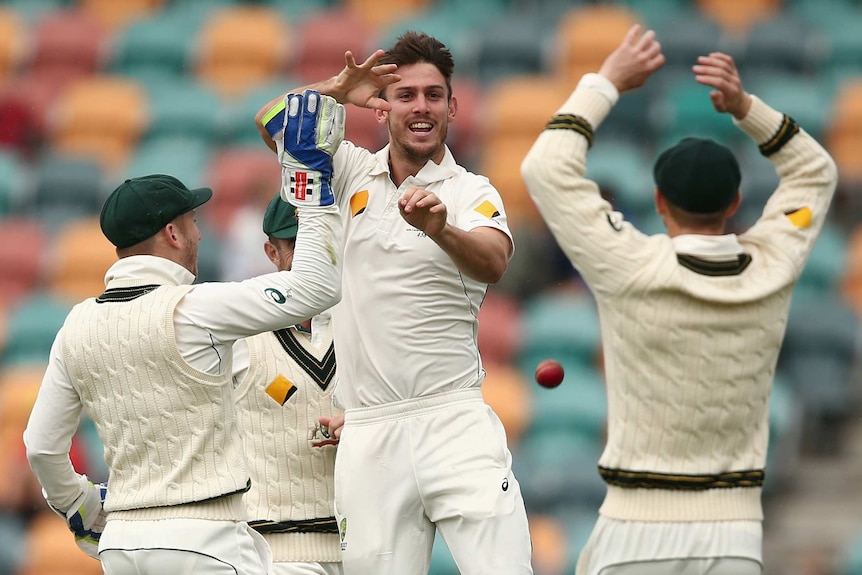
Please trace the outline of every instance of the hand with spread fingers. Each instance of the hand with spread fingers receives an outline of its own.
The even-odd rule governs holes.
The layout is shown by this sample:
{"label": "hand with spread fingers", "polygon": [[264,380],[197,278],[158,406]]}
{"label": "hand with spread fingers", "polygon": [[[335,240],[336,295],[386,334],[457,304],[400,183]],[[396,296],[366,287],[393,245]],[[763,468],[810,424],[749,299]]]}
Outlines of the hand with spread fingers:
{"label": "hand with spread fingers", "polygon": [[655,32],[651,30],[644,32],[640,25],[634,25],[630,29],[620,45],[605,59],[598,73],[611,81],[620,93],[635,89],[643,85],[651,74],[663,66],[665,62],[665,58],[661,51],[661,47],[655,36]]}
{"label": "hand with spread fingers", "polygon": [[380,93],[387,86],[400,80],[400,76],[396,73],[397,65],[393,64],[386,64],[378,65],[377,63],[385,54],[385,50],[377,50],[361,64],[357,64],[352,51],[345,52],[345,66],[333,80],[333,85],[331,89],[321,93],[327,93],[335,97],[338,102],[352,104],[359,107],[390,111],[391,106],[386,100],[380,97]]}
{"label": "hand with spread fingers", "polygon": [[434,193],[417,187],[412,187],[407,190],[399,201],[399,209],[404,220],[430,237],[437,235],[446,226],[447,214],[447,208]]}
{"label": "hand with spread fingers", "polygon": [[751,97],[743,88],[740,76],[732,56],[719,52],[713,52],[706,56],[698,56],[698,64],[691,68],[695,74],[695,80],[699,83],[714,88],[710,95],[713,106],[719,113],[728,113],[740,120],[747,115],[752,103]]}

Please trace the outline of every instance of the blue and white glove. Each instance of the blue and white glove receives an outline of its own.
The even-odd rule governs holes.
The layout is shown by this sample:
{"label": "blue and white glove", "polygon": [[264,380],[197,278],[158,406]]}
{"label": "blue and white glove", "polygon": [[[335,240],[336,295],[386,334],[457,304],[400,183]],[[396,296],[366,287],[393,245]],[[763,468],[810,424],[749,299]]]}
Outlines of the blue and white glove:
{"label": "blue and white glove", "polygon": [[264,118],[264,125],[276,144],[279,158],[282,168],[282,199],[297,207],[322,206],[332,205],[335,200],[331,189],[332,167],[332,158],[344,137],[345,109],[330,96],[323,96],[314,90],[307,90],[302,94],[287,94],[281,104],[274,107]]}
{"label": "blue and white glove", "polygon": [[[66,521],[69,528],[74,535],[77,546],[89,556],[98,559],[98,544],[106,523],[106,513],[103,508],[104,501],[107,493],[107,483],[92,484],[86,476],[80,476],[83,492],[66,512],[61,511],[49,503],[49,505],[54,512]],[[43,489],[43,496],[46,495]]]}

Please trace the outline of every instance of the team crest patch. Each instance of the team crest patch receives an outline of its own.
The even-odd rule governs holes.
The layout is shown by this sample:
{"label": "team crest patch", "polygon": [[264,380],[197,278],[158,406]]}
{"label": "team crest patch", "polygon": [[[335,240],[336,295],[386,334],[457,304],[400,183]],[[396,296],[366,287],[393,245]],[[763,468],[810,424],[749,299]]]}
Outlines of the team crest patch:
{"label": "team crest patch", "polygon": [[297,389],[292,382],[282,375],[280,373],[265,389],[266,393],[274,400],[278,403],[283,406],[290,397],[296,393]]}
{"label": "team crest patch", "polygon": [[785,214],[792,224],[798,228],[807,228],[811,225],[813,218],[811,210],[807,206],[802,208],[788,212]]}
{"label": "team crest patch", "polygon": [[489,201],[486,200],[476,207],[475,211],[488,218],[493,218],[499,216],[500,214],[499,210]]}
{"label": "team crest patch", "polygon": [[362,190],[350,197],[350,207],[352,218],[365,211],[368,203],[368,190]]}

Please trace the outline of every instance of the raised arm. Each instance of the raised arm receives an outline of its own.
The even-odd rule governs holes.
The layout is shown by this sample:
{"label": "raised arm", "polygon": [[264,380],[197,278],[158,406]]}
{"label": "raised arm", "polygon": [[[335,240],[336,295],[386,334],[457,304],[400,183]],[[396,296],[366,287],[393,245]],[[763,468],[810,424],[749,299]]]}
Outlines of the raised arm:
{"label": "raised arm", "polygon": [[[309,89],[334,98],[339,103],[374,109],[388,110],[392,107],[379,94],[388,85],[398,81],[400,77],[395,72],[396,64],[377,64],[386,52],[378,49],[361,64],[357,64],[351,51],[345,52],[345,66],[337,75],[306,86],[291,89],[286,93],[300,93]],[[284,98],[286,94],[280,94],[262,106],[255,116],[255,123],[263,141],[273,152],[277,152],[276,144],[272,139],[272,132],[282,127],[271,123],[278,120],[280,112],[284,110]]]}

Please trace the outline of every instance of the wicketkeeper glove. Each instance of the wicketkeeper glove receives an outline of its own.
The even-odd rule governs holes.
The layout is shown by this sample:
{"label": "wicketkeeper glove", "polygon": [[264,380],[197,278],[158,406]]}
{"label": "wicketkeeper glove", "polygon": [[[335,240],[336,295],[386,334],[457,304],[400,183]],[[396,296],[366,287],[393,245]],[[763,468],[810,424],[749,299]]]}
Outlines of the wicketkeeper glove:
{"label": "wicketkeeper glove", "polygon": [[[69,528],[74,535],[77,546],[89,556],[98,559],[98,544],[106,523],[106,513],[103,508],[107,487],[106,483],[93,484],[85,475],[80,475],[83,492],[66,512],[61,511],[49,503],[49,505],[54,512],[66,521]],[[47,501],[47,494],[43,491]]]}
{"label": "wicketkeeper glove", "polygon": [[314,90],[307,90],[302,94],[287,94],[282,102],[265,115],[264,124],[269,134],[276,143],[279,158],[282,168],[282,198],[297,207],[326,206],[333,204],[335,200],[331,189],[332,159],[344,136],[345,114],[344,107],[329,96],[323,96]]}

